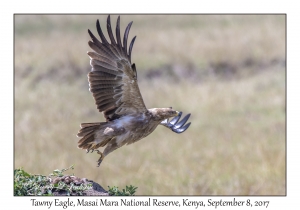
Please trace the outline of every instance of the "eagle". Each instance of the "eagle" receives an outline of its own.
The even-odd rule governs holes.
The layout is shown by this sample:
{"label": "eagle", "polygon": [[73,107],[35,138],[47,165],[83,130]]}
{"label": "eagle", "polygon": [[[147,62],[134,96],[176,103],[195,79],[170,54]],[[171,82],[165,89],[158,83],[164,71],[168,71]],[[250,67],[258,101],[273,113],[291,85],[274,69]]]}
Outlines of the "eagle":
{"label": "eagle", "polygon": [[[110,15],[108,15],[107,22],[107,30],[110,41],[109,43],[105,37],[100,26],[99,20],[96,21],[96,28],[101,40],[98,40],[88,28],[88,32],[92,40],[87,43],[93,51],[87,52],[90,59],[91,70],[88,74],[89,90],[93,95],[98,110],[104,114],[106,122],[85,123],[81,123],[81,128],[76,136],[81,138],[78,142],[78,148],[84,149],[88,152],[96,151],[100,156],[97,162],[99,167],[105,156],[126,144],[128,145],[138,141],[147,136],[155,130],[158,125],[162,125],[176,133],[181,133],[188,129],[191,123],[186,123],[191,114],[186,115],[180,122],[182,112],[173,110],[172,107],[166,108],[155,108],[147,109],[144,102],[138,86],[137,77],[137,72],[135,64],[131,62],[131,54],[136,35],[132,40],[127,51],[127,40],[130,29],[133,22],[129,23],[124,32],[123,43],[120,34],[120,16],[118,16],[116,27],[116,40],[114,37],[111,26]],[[103,153],[97,148],[104,147]]]}

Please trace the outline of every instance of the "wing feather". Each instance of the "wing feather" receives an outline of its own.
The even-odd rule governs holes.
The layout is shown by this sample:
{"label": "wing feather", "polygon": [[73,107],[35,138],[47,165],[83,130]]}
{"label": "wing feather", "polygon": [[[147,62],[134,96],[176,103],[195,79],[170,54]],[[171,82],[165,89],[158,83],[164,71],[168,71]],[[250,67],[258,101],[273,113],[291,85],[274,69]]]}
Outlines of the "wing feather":
{"label": "wing feather", "polygon": [[111,27],[110,14],[107,19],[107,29],[111,42],[112,45],[116,45],[116,42],[113,35]]}
{"label": "wing feather", "polygon": [[122,46],[120,32],[120,16],[118,16],[117,22],[116,31],[117,45],[122,55]]}
{"label": "wing feather", "polygon": [[107,121],[116,119],[123,115],[145,112],[147,111],[138,86],[135,65],[131,63],[131,55],[132,49],[136,36],[132,39],[127,52],[127,45],[128,37],[132,22],[129,23],[125,30],[123,40],[123,47],[122,45],[120,33],[120,17],[118,17],[116,27],[116,40],[112,32],[110,16],[107,17],[107,30],[110,43],[108,42],[103,33],[98,19],[96,25],[97,31],[100,37],[101,42],[94,36],[89,29],[88,32],[92,40],[92,41],[87,42],[93,51],[87,53],[91,59],[90,64],[92,68],[88,75],[88,79],[90,86],[90,90],[93,94],[98,110],[103,113]]}
{"label": "wing feather", "polygon": [[104,35],[101,29],[99,20],[97,20],[96,25],[97,31],[100,37],[102,42],[105,46],[106,43],[108,45],[109,44]]}
{"label": "wing feather", "polygon": [[124,35],[123,42],[123,49],[125,53],[126,55],[127,53],[127,42],[128,36],[131,26],[133,22],[131,21],[126,28]]}
{"label": "wing feather", "polygon": [[136,38],[136,35],[132,40],[129,47],[129,60],[131,63],[131,54],[134,42]]}
{"label": "wing feather", "polygon": [[105,57],[109,58],[111,57],[117,59],[118,57],[116,56],[106,48],[105,47],[101,48],[98,47],[94,42],[90,41],[89,40],[88,44],[93,50],[99,54],[100,54]]}

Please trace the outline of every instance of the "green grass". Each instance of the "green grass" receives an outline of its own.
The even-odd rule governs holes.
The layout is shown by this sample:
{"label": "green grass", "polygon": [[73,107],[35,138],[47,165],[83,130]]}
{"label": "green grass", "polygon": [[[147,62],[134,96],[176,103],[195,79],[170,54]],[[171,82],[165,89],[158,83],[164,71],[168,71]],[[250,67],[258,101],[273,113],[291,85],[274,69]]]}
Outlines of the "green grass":
{"label": "green grass", "polygon": [[[65,169],[57,169],[47,176],[38,174],[30,174],[23,169],[22,168],[14,170],[14,196],[53,196],[55,192],[63,191],[68,195],[84,195],[84,191],[92,188],[92,184],[88,183],[83,183],[79,185],[72,181],[67,183],[56,178],[60,178],[70,176],[64,173],[70,169],[74,170],[73,166]],[[110,196],[134,196],[136,192],[137,187],[131,185],[124,188],[126,189],[119,190],[119,188],[115,186],[111,187],[108,186],[108,192]],[[50,180],[55,180],[55,179],[60,181],[53,182]],[[70,175],[73,176],[75,175],[74,174]]]}
{"label": "green grass", "polygon": [[126,188],[121,190],[117,189],[119,188],[114,186],[113,187],[109,187],[108,185],[108,189],[109,195],[114,196],[134,196],[136,192],[137,187],[135,187],[131,185],[130,186],[126,186]]}
{"label": "green grass", "polygon": [[[285,98],[285,67],[281,61],[285,62],[285,23],[284,16],[265,15],[193,16],[121,16],[121,30],[124,31],[126,23],[134,21],[129,37],[137,36],[132,57],[137,66],[140,89],[147,107],[172,107],[187,114],[192,113],[191,119],[192,125],[185,133],[178,135],[162,127],[157,128],[151,135],[132,145],[123,147],[108,155],[102,163],[100,169],[96,167],[97,154],[85,154],[85,151],[77,149],[77,133],[81,122],[96,122],[104,120],[102,114],[98,112],[91,94],[88,90],[87,74],[90,70],[89,59],[85,52],[89,50],[87,28],[96,33],[95,22],[98,17],[104,29],[105,16],[61,16],[51,15],[42,17],[36,16],[15,16],[15,168],[21,168],[35,174],[47,174],[49,169],[60,168],[75,164],[74,173],[79,177],[85,177],[99,183],[102,186],[126,186],[130,183],[138,187],[137,195],[285,195],[286,191]],[[152,79],[146,75],[154,70],[164,73]],[[227,65],[230,70],[228,74],[222,63]],[[116,16],[111,16],[114,28]],[[193,71],[189,77],[184,74],[188,71]]]}
{"label": "green grass", "polygon": [[22,169],[14,169],[14,195],[17,196],[53,196],[55,191],[65,191],[67,195],[83,195],[84,190],[91,189],[92,185],[90,184],[80,184],[80,186],[75,186],[75,183],[71,182],[72,183],[66,183],[61,181],[54,183],[51,181],[59,177],[64,177],[64,172],[70,169],[75,169],[72,165],[70,168],[60,170],[58,169],[54,170],[52,174],[47,175],[49,176],[37,174],[30,174]]}

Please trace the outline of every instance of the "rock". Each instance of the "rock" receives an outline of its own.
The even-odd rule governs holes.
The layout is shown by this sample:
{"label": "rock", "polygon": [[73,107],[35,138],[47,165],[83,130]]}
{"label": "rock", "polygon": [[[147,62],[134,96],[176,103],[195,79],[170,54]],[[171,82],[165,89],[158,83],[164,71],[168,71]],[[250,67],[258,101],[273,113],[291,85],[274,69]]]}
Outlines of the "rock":
{"label": "rock", "polygon": [[[55,184],[61,181],[68,185],[73,182],[74,186],[80,186],[81,184],[85,185],[92,184],[91,188],[88,189],[81,192],[83,193],[79,194],[76,190],[69,195],[80,196],[80,195],[85,196],[109,196],[109,193],[101,186],[97,183],[91,180],[89,180],[85,178],[80,178],[73,176],[65,176],[61,177],[58,177],[51,181]],[[54,191],[53,194],[55,196],[68,196],[68,192],[65,190],[61,190],[59,191]]]}

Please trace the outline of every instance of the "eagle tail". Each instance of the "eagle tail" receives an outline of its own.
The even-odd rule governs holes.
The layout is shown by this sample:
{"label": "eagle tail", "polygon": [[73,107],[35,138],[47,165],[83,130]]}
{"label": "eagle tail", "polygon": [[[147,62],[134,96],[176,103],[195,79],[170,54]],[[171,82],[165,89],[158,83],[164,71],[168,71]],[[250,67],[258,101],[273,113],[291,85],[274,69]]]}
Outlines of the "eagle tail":
{"label": "eagle tail", "polygon": [[84,149],[91,150],[95,149],[101,146],[95,140],[95,135],[98,130],[101,129],[102,126],[106,124],[106,122],[99,122],[97,123],[83,123],[81,124],[81,128],[78,133],[77,136],[78,137],[82,137],[78,142],[78,148]]}

